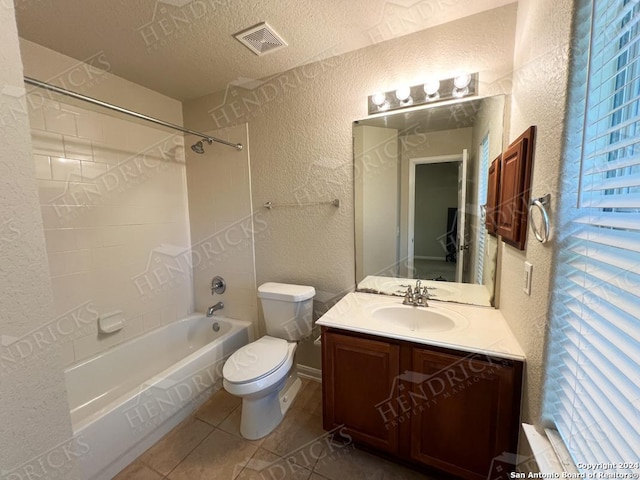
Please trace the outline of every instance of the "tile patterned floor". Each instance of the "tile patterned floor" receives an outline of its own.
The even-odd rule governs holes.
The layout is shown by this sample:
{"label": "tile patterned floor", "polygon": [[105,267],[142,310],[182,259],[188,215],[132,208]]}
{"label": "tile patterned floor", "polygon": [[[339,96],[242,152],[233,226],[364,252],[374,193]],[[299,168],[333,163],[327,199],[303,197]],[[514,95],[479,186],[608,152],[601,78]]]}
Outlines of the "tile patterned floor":
{"label": "tile patterned floor", "polygon": [[303,380],[303,386],[290,410],[276,430],[264,438],[256,441],[249,441],[241,437],[239,432],[241,401],[223,390],[219,391],[192,416],[184,421],[137,459],[117,476],[116,480],[300,480],[416,480],[433,479],[417,472],[358,449],[351,445],[332,443],[327,432],[322,429],[321,394],[321,385],[315,381]]}

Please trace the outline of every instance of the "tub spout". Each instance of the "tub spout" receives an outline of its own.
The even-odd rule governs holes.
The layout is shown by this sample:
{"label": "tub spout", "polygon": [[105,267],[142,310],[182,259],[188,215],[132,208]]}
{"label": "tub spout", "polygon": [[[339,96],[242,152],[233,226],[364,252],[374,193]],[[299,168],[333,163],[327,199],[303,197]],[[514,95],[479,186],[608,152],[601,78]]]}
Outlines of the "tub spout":
{"label": "tub spout", "polygon": [[207,317],[209,317],[213,316],[214,312],[218,310],[220,310],[224,308],[224,306],[223,302],[219,302],[214,305],[208,308],[207,313]]}

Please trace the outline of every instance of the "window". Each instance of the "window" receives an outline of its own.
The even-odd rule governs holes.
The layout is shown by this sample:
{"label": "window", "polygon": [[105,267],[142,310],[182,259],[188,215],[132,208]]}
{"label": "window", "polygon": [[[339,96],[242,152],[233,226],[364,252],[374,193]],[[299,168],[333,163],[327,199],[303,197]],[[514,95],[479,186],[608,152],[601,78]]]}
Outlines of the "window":
{"label": "window", "polygon": [[617,470],[601,469],[605,473],[640,473],[638,465],[619,465],[628,462],[640,462],[640,28],[640,2],[636,0],[579,0],[576,6],[577,24],[574,39],[565,158],[559,215],[557,219],[558,247],[550,323],[544,408],[544,419],[550,427],[557,429],[579,470],[587,474],[597,474],[598,469],[586,468],[587,463],[613,463]]}
{"label": "window", "polygon": [[489,133],[487,133],[480,145],[479,187],[478,190],[477,206],[478,210],[476,214],[480,222],[479,228],[478,239],[476,269],[476,283],[482,285],[484,272],[485,244],[485,239],[487,232],[484,225],[485,221],[485,217],[483,213],[483,209],[486,205],[487,201],[488,175],[489,165]]}

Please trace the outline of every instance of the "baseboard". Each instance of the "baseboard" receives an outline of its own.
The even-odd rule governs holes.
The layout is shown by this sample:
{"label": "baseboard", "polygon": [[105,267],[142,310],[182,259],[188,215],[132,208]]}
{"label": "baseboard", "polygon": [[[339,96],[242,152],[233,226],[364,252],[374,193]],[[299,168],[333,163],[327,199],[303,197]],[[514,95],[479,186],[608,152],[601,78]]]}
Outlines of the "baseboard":
{"label": "baseboard", "polygon": [[322,383],[322,370],[303,365],[298,364],[297,367],[298,377],[309,379],[318,382]]}
{"label": "baseboard", "polygon": [[425,260],[429,260],[446,261],[446,258],[444,257],[432,256],[422,256],[414,255],[414,259]]}

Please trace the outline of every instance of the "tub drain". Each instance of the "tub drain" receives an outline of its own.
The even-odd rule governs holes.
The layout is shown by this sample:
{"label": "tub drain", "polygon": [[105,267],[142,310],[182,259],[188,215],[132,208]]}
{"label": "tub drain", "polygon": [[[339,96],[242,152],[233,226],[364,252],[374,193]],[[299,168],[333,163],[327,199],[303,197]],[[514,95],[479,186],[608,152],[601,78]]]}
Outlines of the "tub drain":
{"label": "tub drain", "polygon": [[220,326],[218,322],[214,322],[212,326],[212,328],[214,332],[218,332],[220,330]]}

